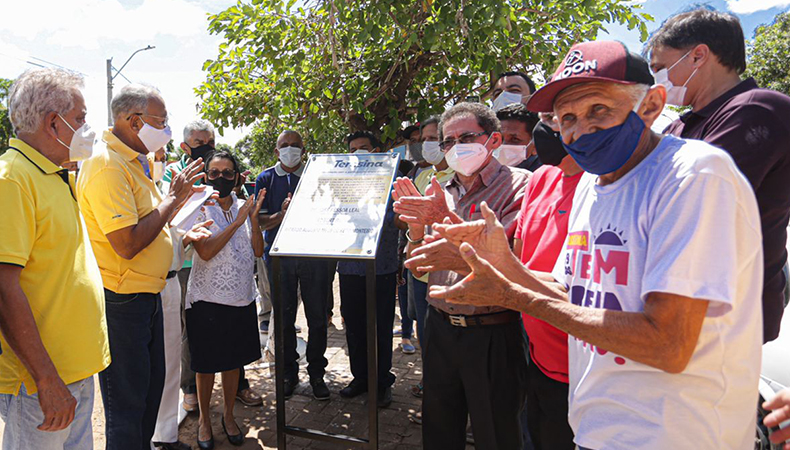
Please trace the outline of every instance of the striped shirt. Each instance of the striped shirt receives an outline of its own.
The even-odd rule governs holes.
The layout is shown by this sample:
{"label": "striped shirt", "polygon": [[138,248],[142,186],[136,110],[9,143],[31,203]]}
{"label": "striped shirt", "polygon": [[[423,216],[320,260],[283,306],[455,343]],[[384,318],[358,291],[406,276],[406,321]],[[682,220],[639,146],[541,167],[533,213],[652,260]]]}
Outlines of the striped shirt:
{"label": "striped shirt", "polygon": [[[484,201],[494,212],[498,220],[503,224],[508,238],[513,237],[522,200],[531,172],[521,169],[501,165],[495,158],[491,158],[487,165],[480,171],[471,188],[466,192],[456,174],[444,189],[452,196],[448,200],[450,208],[465,221],[474,221],[482,218],[480,203]],[[451,314],[476,315],[505,311],[500,307],[477,307],[469,305],[461,305],[434,298],[428,297],[427,302],[436,308]],[[428,284],[443,286],[453,285],[464,277],[454,271],[439,271],[430,274]]]}

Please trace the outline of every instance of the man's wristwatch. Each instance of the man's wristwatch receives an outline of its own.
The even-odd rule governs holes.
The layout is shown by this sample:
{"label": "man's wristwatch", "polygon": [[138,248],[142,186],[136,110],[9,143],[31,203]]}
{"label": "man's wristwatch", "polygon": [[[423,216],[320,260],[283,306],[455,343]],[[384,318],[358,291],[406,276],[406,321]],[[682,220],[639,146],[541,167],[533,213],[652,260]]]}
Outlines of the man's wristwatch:
{"label": "man's wristwatch", "polygon": [[422,242],[424,238],[416,239],[418,240],[413,240],[410,236],[410,230],[406,230],[405,236],[406,236],[408,242],[412,244],[418,244]]}

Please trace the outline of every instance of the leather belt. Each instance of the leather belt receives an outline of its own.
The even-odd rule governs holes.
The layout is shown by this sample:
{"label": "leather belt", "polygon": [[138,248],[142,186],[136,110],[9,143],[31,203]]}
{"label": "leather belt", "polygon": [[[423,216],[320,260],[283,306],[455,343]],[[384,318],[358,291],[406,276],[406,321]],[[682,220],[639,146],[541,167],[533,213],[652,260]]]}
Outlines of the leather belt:
{"label": "leather belt", "polygon": [[458,327],[472,327],[496,325],[511,323],[521,321],[521,313],[514,311],[505,311],[487,314],[475,315],[453,315],[432,306],[432,309],[437,312],[452,325]]}
{"label": "leather belt", "polygon": [[166,279],[170,279],[175,277],[178,273],[178,271],[169,271],[167,274]]}

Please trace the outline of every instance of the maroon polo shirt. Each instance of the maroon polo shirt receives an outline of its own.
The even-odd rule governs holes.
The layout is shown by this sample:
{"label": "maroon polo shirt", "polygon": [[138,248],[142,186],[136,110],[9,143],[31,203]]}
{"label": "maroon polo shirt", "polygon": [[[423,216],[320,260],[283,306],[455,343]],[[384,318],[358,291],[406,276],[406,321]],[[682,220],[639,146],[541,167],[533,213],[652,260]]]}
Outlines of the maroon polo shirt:
{"label": "maroon polo shirt", "polygon": [[785,276],[782,269],[787,260],[786,243],[788,221],[790,217],[790,97],[775,91],[759,88],[752,77],[743,81],[698,111],[692,111],[683,115],[667,127],[665,133],[686,138],[699,139],[723,149],[728,152],[753,187],[760,211],[763,239],[764,261],[764,283],[763,300],[764,342],[771,341],[778,336],[784,303]]}

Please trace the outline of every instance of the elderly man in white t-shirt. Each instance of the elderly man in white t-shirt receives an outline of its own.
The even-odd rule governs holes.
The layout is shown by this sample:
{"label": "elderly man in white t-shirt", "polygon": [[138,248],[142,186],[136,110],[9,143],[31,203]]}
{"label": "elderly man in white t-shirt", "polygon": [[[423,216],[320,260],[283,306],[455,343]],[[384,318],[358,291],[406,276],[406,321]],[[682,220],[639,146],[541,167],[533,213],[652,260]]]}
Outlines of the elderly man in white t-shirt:
{"label": "elderly man in white t-shirt", "polygon": [[524,268],[509,250],[504,233],[487,207],[482,208],[486,220],[458,225],[435,225],[435,230],[457,244],[474,273],[452,287],[432,287],[431,296],[478,305],[497,305],[522,311],[569,333],[569,421],[581,449],[752,449],[762,333],[761,307],[762,257],[759,215],[753,191],[728,154],[703,142],[656,134],[649,129],[664,107],[666,92],[664,86],[655,86],[646,62],[619,43],[598,41],[574,45],[550,83],[534,94],[527,106],[534,111],[555,113],[567,151],[586,172],[576,190],[565,244],[552,275],[534,273]]}

